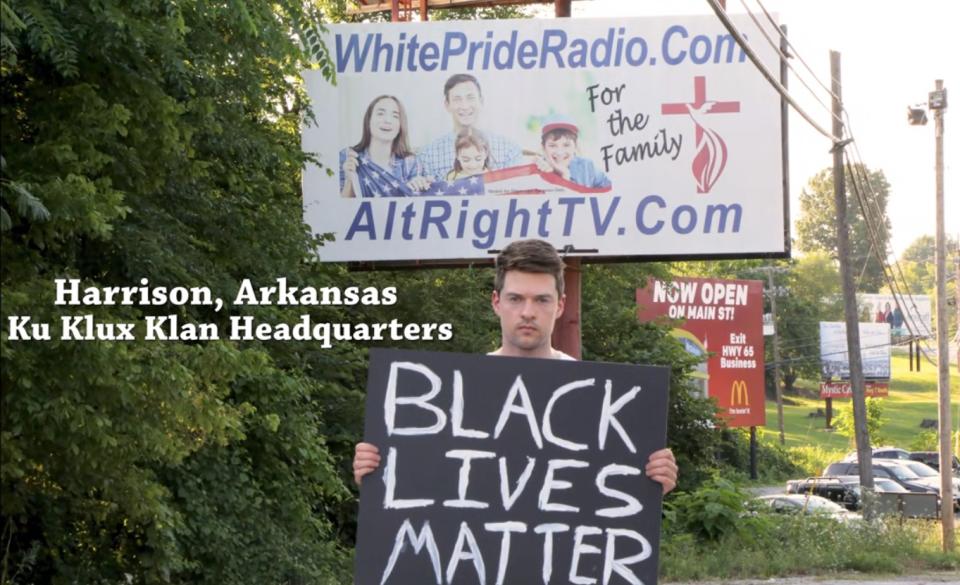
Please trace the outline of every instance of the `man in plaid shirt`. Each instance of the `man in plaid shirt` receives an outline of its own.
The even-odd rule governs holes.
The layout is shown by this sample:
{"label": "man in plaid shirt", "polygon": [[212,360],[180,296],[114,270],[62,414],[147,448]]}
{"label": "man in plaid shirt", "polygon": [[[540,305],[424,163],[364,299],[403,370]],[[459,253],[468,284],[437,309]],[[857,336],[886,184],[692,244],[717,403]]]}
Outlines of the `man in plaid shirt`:
{"label": "man in plaid shirt", "polygon": [[[455,74],[448,79],[444,86],[445,108],[450,114],[453,122],[453,131],[424,146],[418,153],[417,158],[426,175],[441,181],[454,167],[455,153],[455,142],[458,134],[476,132],[476,126],[483,104],[482,92],[477,79],[470,74]],[[521,164],[522,151],[517,144],[501,136],[483,133],[489,148],[489,166],[491,170],[510,167]]]}

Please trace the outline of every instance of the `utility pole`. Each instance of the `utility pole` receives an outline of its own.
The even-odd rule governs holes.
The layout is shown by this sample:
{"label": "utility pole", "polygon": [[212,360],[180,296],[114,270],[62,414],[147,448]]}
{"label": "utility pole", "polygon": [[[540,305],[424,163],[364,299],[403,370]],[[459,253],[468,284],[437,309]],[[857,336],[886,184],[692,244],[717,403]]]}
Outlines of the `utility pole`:
{"label": "utility pole", "polygon": [[871,519],[873,515],[872,493],[874,484],[872,473],[872,455],[866,417],[865,395],[860,346],[859,323],[853,275],[849,259],[849,242],[843,156],[843,150],[846,145],[843,138],[844,130],[842,119],[840,52],[830,51],[833,103],[833,175],[836,216],[838,252],[842,283],[850,377],[854,415],[855,434],[860,482],[862,487],[865,518]]}
{"label": "utility pole", "polygon": [[944,111],[946,107],[946,92],[943,87],[943,80],[935,80],[936,90],[930,94],[929,107],[934,112],[936,151],[936,273],[938,364],[939,423],[939,452],[941,481],[942,521],[942,545],[945,553],[953,550],[955,540],[954,529],[954,516],[951,504],[953,497],[951,436],[952,430],[950,399],[949,364],[949,335],[947,322],[946,269],[946,243],[944,221],[943,137],[944,129]]}
{"label": "utility pole", "polygon": [[[955,295],[955,308],[957,329],[955,339],[957,346],[957,370],[960,374],[960,240],[958,240],[955,252],[955,277],[954,281]],[[960,450],[960,433],[958,433],[957,445],[955,446],[955,450]]]}
{"label": "utility pole", "polygon": [[[778,420],[779,439],[782,446],[785,442],[782,387],[780,381],[780,358],[778,336],[777,328],[775,327],[773,336],[773,351],[774,365],[773,376],[777,408]],[[763,267],[767,274],[768,282],[770,293],[771,311],[774,324],[776,324],[776,291],[773,279],[773,267]]]}

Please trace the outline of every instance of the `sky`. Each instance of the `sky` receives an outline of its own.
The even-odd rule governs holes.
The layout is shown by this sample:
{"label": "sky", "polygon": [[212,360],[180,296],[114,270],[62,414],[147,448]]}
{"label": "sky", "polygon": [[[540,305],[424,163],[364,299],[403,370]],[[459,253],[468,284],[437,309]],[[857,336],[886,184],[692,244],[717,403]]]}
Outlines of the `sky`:
{"label": "sky", "polygon": [[[960,112],[960,38],[956,25],[960,20],[960,2],[949,0],[759,0],[788,29],[788,40],[821,81],[829,85],[830,50],[840,51],[843,101],[849,117],[851,132],[863,161],[873,170],[882,170],[891,186],[888,212],[891,222],[891,250],[896,257],[920,235],[935,235],[935,142],[933,116],[925,127],[907,124],[907,105],[925,104],[937,78],[943,80],[953,112]],[[821,169],[831,166],[830,142],[793,111],[789,119],[790,214],[793,221],[800,215],[799,194],[808,180]],[[573,2],[573,16],[605,17],[713,14],[707,0],[577,0]],[[947,235],[960,238],[960,190],[957,186],[957,163],[960,159],[960,124],[947,108],[944,119],[944,166],[945,227]],[[792,74],[789,81],[790,93],[822,127],[830,129],[831,115],[815,98],[829,104],[829,95],[821,90],[814,98]],[[728,12],[744,14],[746,9],[763,18],[758,0],[727,0]],[[820,87],[800,62],[793,60],[793,66],[813,88]],[[540,10],[552,16],[552,6]]]}

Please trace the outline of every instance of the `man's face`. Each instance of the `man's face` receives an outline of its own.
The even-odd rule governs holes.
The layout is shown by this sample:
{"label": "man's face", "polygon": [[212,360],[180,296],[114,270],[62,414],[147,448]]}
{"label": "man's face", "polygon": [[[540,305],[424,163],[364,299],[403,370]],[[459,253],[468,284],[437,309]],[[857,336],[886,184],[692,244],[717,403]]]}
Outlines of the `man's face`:
{"label": "man's face", "polygon": [[564,298],[558,295],[555,278],[549,274],[524,272],[513,270],[506,272],[502,289],[498,294],[495,290],[492,299],[493,309],[500,318],[503,348],[509,352],[534,355],[547,350],[551,347],[551,338],[556,320],[562,314],[564,306]]}
{"label": "man's face", "polygon": [[558,167],[564,169],[569,167],[571,161],[576,155],[576,141],[568,136],[562,136],[555,138],[548,138],[544,143],[545,156]]}
{"label": "man's face", "polygon": [[449,91],[446,98],[445,107],[451,115],[453,120],[462,127],[472,127],[476,125],[482,106],[482,100],[479,88],[474,82],[466,81],[453,86]]}

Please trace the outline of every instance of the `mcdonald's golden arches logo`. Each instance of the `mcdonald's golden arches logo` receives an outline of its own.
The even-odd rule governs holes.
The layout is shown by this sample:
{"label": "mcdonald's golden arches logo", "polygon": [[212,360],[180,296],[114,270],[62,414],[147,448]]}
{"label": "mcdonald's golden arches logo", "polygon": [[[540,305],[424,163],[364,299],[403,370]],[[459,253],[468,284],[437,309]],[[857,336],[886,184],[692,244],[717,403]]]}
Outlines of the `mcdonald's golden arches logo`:
{"label": "mcdonald's golden arches logo", "polygon": [[730,405],[733,406],[749,406],[749,399],[746,381],[742,380],[735,380],[731,386]]}

